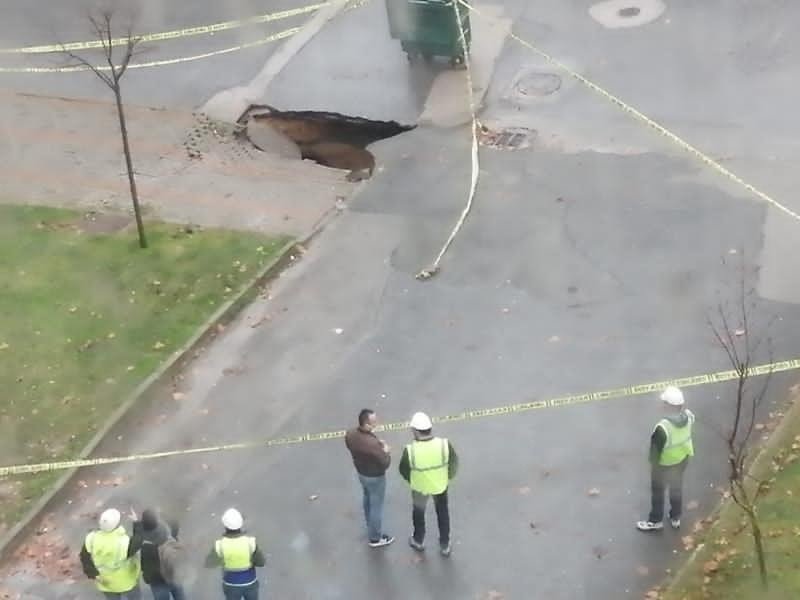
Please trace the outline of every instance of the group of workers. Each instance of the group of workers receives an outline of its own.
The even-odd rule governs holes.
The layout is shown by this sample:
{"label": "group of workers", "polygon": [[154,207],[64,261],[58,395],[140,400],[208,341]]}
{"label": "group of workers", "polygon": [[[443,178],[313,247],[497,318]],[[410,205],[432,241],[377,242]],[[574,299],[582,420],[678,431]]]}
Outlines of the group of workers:
{"label": "group of workers", "polygon": [[[139,521],[133,513],[134,525],[130,537],[122,525],[120,512],[112,507],[101,514],[98,529],[86,535],[80,556],[85,574],[95,580],[98,589],[110,600],[140,600],[139,575],[150,586],[154,600],[187,600],[182,580],[182,547],[178,541],[177,523],[167,523],[152,509],[145,510]],[[425,514],[429,500],[433,499],[439,530],[439,549],[442,556],[449,557],[452,551],[448,497],[449,484],[458,470],[458,457],[451,441],[433,435],[432,419],[423,412],[413,414],[410,423],[413,440],[405,446],[398,466],[400,474],[411,490],[413,531],[408,543],[417,553],[425,550]],[[648,532],[663,530],[665,491],[669,491],[671,526],[676,529],[681,525],[683,473],[693,453],[692,432],[695,417],[686,407],[681,389],[669,386],[660,394],[666,413],[656,424],[650,436],[651,491],[651,510],[647,519],[636,523],[638,530]],[[364,408],[358,415],[358,426],[346,432],[345,443],[351,455],[362,489],[362,505],[366,527],[366,541],[371,548],[380,548],[390,545],[396,539],[383,530],[383,509],[386,486],[386,473],[391,463],[391,447],[375,435],[379,427],[376,412]],[[238,510],[230,507],[222,516],[223,534],[212,546],[205,563],[207,567],[220,566],[222,573],[222,590],[225,600],[258,600],[259,584],[255,568],[265,566],[265,557],[254,538],[243,531],[244,520]]]}

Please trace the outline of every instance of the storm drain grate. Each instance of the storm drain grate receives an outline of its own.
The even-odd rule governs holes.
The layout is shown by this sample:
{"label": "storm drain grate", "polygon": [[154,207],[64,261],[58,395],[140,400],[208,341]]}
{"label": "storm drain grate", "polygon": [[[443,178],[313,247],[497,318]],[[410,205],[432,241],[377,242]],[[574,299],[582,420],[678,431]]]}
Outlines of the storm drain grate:
{"label": "storm drain grate", "polygon": [[479,140],[480,144],[486,147],[504,150],[514,150],[523,149],[529,147],[533,138],[535,138],[536,134],[535,130],[520,127],[516,128],[507,128],[499,130],[492,130],[482,125],[479,132]]}

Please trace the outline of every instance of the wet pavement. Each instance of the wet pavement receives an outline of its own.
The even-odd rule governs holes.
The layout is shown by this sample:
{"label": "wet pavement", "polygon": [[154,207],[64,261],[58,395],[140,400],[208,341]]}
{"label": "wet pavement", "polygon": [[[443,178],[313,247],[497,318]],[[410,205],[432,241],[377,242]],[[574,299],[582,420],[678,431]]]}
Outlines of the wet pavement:
{"label": "wet pavement", "polygon": [[[481,177],[474,211],[433,279],[420,283],[413,276],[435,256],[462,207],[469,185],[469,130],[422,127],[370,147],[379,165],[375,176],[303,256],[189,370],[178,402],[167,391],[155,406],[134,416],[140,423],[107,451],[136,452],[340,429],[351,425],[360,407],[371,406],[387,421],[403,420],[419,409],[437,415],[717,371],[728,367],[705,322],[707,310],[736,292],[740,256],[748,267],[747,284],[761,290],[752,331],[774,316],[779,319],[771,332],[775,358],[793,358],[800,353],[800,295],[786,240],[799,226],[720,178],[601,99],[565,78],[556,92],[538,96],[533,85],[515,86],[521,73],[545,69],[522,48],[507,42],[497,64],[483,119],[491,127],[524,126],[537,131],[528,149],[481,149]],[[642,396],[452,424],[438,428],[458,449],[463,467],[451,490],[454,554],[448,561],[431,551],[420,559],[403,542],[410,529],[409,495],[392,465],[385,525],[399,540],[390,548],[371,550],[365,544],[356,479],[341,440],[193,458],[177,458],[82,474],[84,483],[53,509],[54,537],[76,549],[99,507],[155,504],[181,518],[187,546],[200,558],[219,531],[218,517],[228,505],[237,505],[269,554],[265,587],[274,598],[344,599],[389,598],[616,600],[641,597],[686,555],[680,537],[717,505],[726,456],[716,432],[730,417],[730,386],[714,385],[687,389],[688,404],[698,416],[695,459],[686,476],[687,530],[644,535],[633,528],[648,506],[647,441],[659,413],[657,398]],[[672,8],[641,28],[605,29],[584,9],[553,0],[528,8],[513,2],[504,6],[518,35],[529,38],[726,162],[733,169],[798,209],[794,195],[798,86],[786,84],[786,66],[800,44],[780,34],[793,5],[779,3],[750,21],[747,3],[714,2]],[[10,585],[30,599],[89,597],[87,582],[47,582],[22,560]],[[285,89],[302,90],[313,58],[332,51],[315,39],[279,78]],[[192,598],[218,598],[217,573],[197,569],[191,575]],[[779,406],[796,375],[774,377],[770,408]],[[386,434],[396,463],[408,435]],[[509,88],[535,92],[509,99]],[[753,87],[763,94],[734,94]]]}

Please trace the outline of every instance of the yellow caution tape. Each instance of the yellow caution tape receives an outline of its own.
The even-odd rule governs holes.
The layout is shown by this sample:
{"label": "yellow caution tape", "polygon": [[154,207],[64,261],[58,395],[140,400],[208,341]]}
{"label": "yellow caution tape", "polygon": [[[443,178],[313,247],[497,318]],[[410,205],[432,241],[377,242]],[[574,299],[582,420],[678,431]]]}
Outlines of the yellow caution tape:
{"label": "yellow caution tape", "polygon": [[[185,28],[177,30],[147,34],[134,37],[140,43],[162,41],[206,34],[212,34],[244,27],[249,25],[260,24],[289,18],[316,11],[329,5],[331,2],[324,2],[298,8],[260,15],[244,19],[227,21],[208,25]],[[92,40],[60,44],[56,44],[0,49],[0,54],[40,54],[103,48],[103,43],[99,40]],[[125,46],[128,42],[128,38],[115,38],[111,40],[111,46]]]}
{"label": "yellow caution tape", "polygon": [[[295,27],[271,35],[255,41],[228,48],[208,52],[191,56],[159,60],[141,63],[132,63],[127,67],[133,69],[164,66],[189,62],[231,53],[263,45],[289,37],[298,32],[301,28]],[[75,66],[55,67],[0,67],[0,74],[5,73],[71,73],[91,70],[88,66],[80,65]],[[99,71],[110,71],[110,65],[98,65],[94,67]]]}
{"label": "yellow caution tape", "polygon": [[[562,407],[612,399],[656,393],[671,385],[684,388],[735,380],[739,375],[734,369],[718,372],[619,388],[597,392],[565,396],[544,400],[533,400],[517,404],[465,411],[457,414],[434,417],[432,421],[440,424],[513,414],[541,409]],[[0,467],[0,477],[123,463],[171,457],[297,444],[343,438],[345,430],[338,430],[239,443],[114,457],[95,458],[46,463]],[[752,377],[800,369],[800,358],[755,366],[747,374]],[[408,429],[409,425],[406,421],[387,424],[380,427],[378,431],[395,431]]]}
{"label": "yellow caution tape", "polygon": [[[509,36],[570,76],[610,101],[626,112],[666,137],[683,149],[697,158],[725,177],[741,186],[759,198],[796,220],[800,220],[800,214],[779,202],[732,172],[694,146],[649,117],[592,81],[575,71],[546,52],[511,32]],[[480,17],[487,18],[476,8],[463,0],[457,1]]]}
{"label": "yellow caution tape", "polygon": [[415,277],[419,280],[428,280],[439,271],[441,261],[453,242],[472,210],[479,177],[480,168],[477,133],[479,124],[477,118],[470,55],[458,3],[454,2],[453,7],[459,30],[459,35],[465,70],[466,87],[471,119],[471,167],[470,186],[466,202],[458,219],[434,260],[429,267],[422,269]]}

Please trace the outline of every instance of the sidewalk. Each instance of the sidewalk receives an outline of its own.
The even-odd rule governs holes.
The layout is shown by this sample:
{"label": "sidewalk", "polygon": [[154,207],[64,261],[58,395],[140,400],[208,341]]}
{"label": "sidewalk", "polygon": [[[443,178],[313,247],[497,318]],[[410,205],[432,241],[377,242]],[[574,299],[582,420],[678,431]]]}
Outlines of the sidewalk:
{"label": "sidewalk", "polygon": [[[346,172],[326,168],[308,161],[288,160],[256,149],[226,132],[217,132],[213,124],[191,113],[127,106],[126,114],[140,199],[149,218],[199,225],[295,235],[307,234],[340,199],[349,198],[355,186],[345,180]],[[3,134],[0,143],[0,202],[39,204],[96,210],[129,211],[130,200],[115,107],[109,103],[2,93],[0,99],[4,109],[0,121]],[[189,158],[188,143],[193,143],[200,158]]]}

